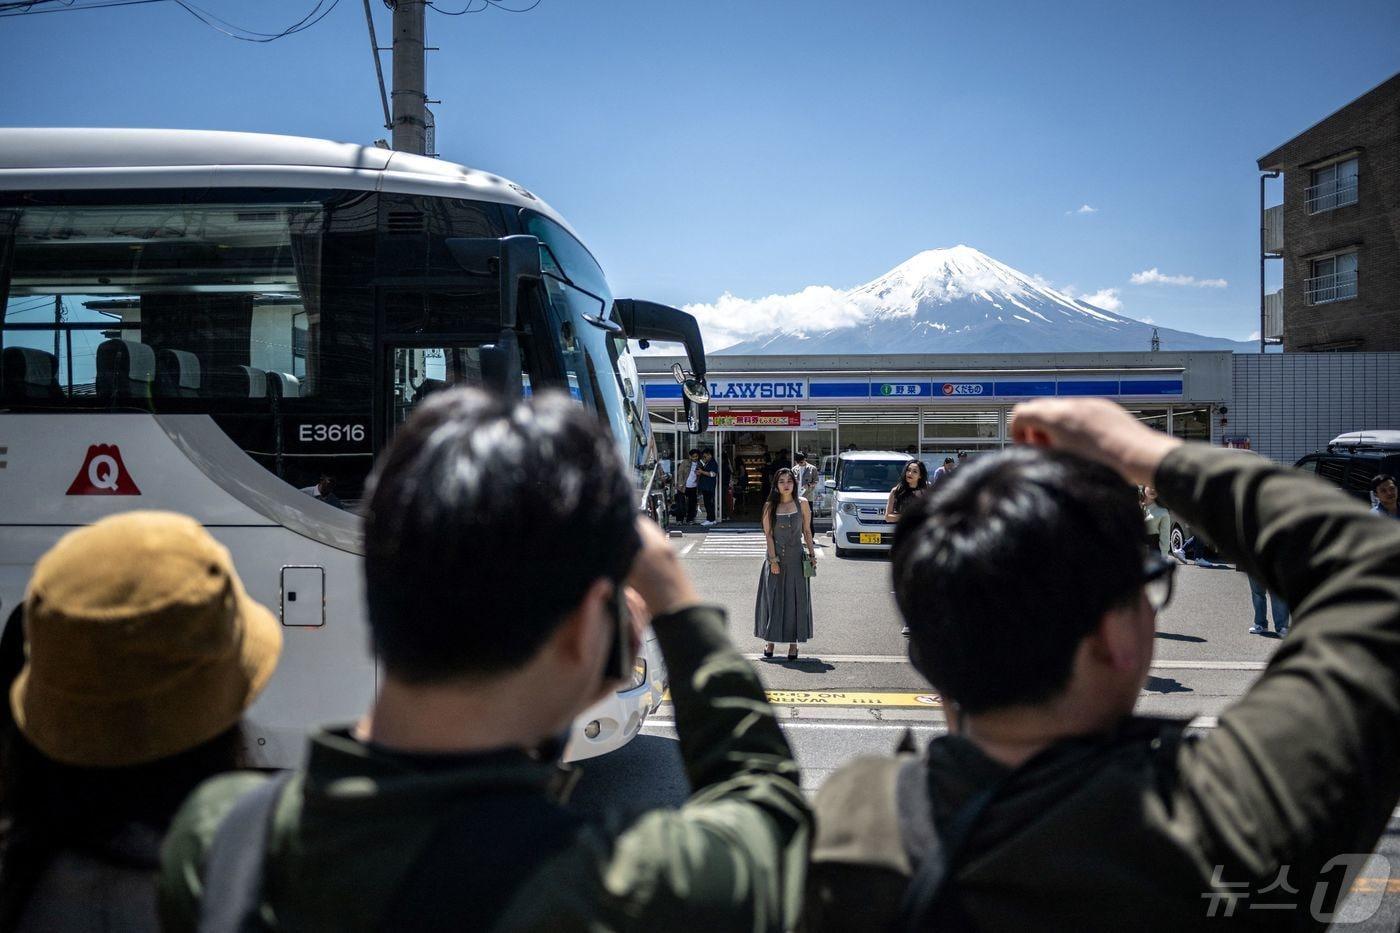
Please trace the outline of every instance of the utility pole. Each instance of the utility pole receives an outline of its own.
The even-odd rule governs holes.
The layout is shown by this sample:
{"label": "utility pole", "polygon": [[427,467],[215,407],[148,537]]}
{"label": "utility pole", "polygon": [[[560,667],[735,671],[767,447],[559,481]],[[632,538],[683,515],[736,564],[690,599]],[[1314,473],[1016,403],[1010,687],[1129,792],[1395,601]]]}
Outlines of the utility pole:
{"label": "utility pole", "polygon": [[1150,344],[1150,348],[1151,352],[1160,352],[1160,339],[1157,327],[1153,327]]}
{"label": "utility pole", "polygon": [[422,155],[426,153],[425,40],[425,0],[396,0],[393,6],[392,78],[392,146],[394,150]]}

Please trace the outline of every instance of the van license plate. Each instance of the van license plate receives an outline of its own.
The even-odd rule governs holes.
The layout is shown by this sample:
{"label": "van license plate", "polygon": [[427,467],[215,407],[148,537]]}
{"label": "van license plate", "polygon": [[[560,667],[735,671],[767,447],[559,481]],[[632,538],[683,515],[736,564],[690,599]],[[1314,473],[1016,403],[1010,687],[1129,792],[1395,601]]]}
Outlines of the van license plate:
{"label": "van license plate", "polygon": [[863,545],[870,544],[877,545],[881,543],[882,537],[880,533],[860,533],[859,538],[859,543]]}

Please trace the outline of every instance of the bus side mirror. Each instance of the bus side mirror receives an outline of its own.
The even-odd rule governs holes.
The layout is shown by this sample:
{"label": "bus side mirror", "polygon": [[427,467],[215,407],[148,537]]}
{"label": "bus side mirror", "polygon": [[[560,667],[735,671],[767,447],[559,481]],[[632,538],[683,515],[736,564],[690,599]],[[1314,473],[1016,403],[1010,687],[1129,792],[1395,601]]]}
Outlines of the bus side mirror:
{"label": "bus side mirror", "polygon": [[472,275],[488,275],[494,273],[498,276],[501,305],[500,312],[500,324],[503,329],[516,329],[518,321],[519,292],[523,283],[542,281],[539,238],[528,235],[512,235],[499,238],[448,238],[445,242],[453,258],[463,270]]}
{"label": "bus side mirror", "polygon": [[521,375],[523,367],[519,345],[515,331],[503,328],[495,344],[483,345],[479,351],[483,383],[490,390],[512,397],[520,397],[522,384]]}
{"label": "bus side mirror", "polygon": [[640,341],[662,340],[683,343],[691,372],[685,372],[678,364],[672,368],[681,387],[688,433],[702,433],[708,430],[708,390],[706,386],[706,363],[702,339],[696,318],[679,309],[644,300],[615,299],[613,307],[628,338]]}

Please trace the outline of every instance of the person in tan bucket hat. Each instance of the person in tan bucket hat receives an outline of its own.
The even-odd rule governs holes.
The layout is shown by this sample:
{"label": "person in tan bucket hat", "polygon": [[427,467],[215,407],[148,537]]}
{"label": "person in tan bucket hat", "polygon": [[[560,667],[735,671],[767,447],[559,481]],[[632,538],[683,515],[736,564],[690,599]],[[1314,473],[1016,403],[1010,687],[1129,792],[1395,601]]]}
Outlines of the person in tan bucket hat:
{"label": "person in tan bucket hat", "polygon": [[[195,520],[172,513],[134,510],[68,533],[37,562],[24,602],[23,666],[8,689],[10,722],[3,738],[3,777],[0,781],[0,931],[88,929],[93,922],[108,928],[154,929],[157,924],[154,883],[160,842],[183,798],[204,778],[242,765],[242,715],[271,677],[281,649],[280,625],[268,610],[248,597],[226,550]],[[10,654],[18,652],[19,639],[7,632]]]}

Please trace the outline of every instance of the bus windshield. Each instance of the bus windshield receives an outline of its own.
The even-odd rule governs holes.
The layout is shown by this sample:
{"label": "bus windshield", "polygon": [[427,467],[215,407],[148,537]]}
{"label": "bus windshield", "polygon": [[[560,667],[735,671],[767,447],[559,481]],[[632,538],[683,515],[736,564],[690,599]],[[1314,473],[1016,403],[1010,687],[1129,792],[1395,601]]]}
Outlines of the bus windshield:
{"label": "bus windshield", "polygon": [[657,460],[649,428],[637,370],[613,308],[613,296],[601,268],[582,244],[557,223],[534,212],[524,213],[526,229],[540,240],[546,289],[552,308],[570,324],[561,343],[572,386],[576,376],[587,372],[592,380],[579,380],[579,385],[592,382],[600,387],[594,403],[607,422],[626,455],[637,484],[643,488],[650,480],[645,466]]}

